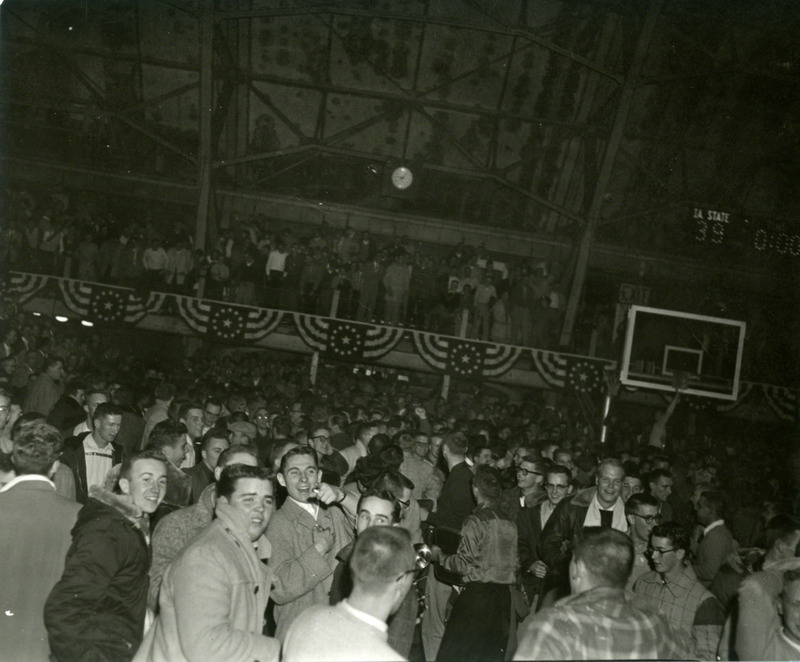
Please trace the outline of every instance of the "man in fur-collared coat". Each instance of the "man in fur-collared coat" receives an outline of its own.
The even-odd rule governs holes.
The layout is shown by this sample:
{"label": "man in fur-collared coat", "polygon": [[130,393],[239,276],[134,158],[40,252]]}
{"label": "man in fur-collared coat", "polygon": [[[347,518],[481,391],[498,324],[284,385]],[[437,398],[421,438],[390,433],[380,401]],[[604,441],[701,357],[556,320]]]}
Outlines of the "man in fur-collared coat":
{"label": "man in fur-collared coat", "polygon": [[167,470],[166,461],[159,452],[144,451],[124,461],[120,471],[118,485],[120,493],[114,493],[98,486],[91,487],[88,501],[78,514],[78,519],[72,531],[72,544],[67,554],[63,574],[50,593],[44,608],[44,618],[53,657],[58,661],[83,660],[126,662],[133,657],[141,641],[144,629],[149,582],[148,575],[150,562],[148,517],[159,505],[165,494]]}

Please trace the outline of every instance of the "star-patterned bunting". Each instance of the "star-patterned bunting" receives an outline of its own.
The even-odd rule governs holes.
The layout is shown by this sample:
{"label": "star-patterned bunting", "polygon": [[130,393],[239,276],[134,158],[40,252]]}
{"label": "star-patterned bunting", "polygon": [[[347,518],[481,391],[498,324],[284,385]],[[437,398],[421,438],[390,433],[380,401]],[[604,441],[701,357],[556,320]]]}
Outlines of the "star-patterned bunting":
{"label": "star-patterned bunting", "polygon": [[209,302],[210,309],[209,314],[208,329],[207,333],[212,337],[216,336],[220,340],[232,342],[241,342],[244,338],[244,334],[246,327],[247,318],[245,309],[234,306],[222,304],[214,302]]}
{"label": "star-patterned bunting", "polygon": [[368,327],[364,325],[331,318],[328,333],[326,347],[324,353],[326,357],[343,360],[363,361],[366,332]]}
{"label": "star-patterned bunting", "polygon": [[577,392],[590,393],[600,392],[605,388],[605,384],[603,373],[604,363],[585,358],[575,357],[569,357],[567,363],[567,370],[566,381],[567,387]]}
{"label": "star-patterned bunting", "polygon": [[477,378],[482,376],[484,356],[486,351],[486,345],[483,343],[455,340],[451,340],[448,347],[446,373],[452,376],[467,379]]}
{"label": "star-patterned bunting", "polygon": [[128,291],[119,289],[94,285],[92,288],[88,314],[91,319],[108,323],[118,323],[124,319],[126,311],[128,295]]}

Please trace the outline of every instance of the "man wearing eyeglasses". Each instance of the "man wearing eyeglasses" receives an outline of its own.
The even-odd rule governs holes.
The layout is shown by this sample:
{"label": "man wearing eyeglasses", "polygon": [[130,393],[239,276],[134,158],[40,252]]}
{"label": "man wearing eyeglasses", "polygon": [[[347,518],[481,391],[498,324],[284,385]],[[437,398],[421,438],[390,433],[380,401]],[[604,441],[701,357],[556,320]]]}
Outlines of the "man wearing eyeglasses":
{"label": "man wearing eyeglasses", "polygon": [[532,507],[544,501],[546,497],[543,487],[546,465],[542,459],[534,455],[527,455],[522,458],[516,466],[516,485],[503,491],[500,501],[500,506],[507,514],[512,521],[516,521],[521,508]]}
{"label": "man wearing eyeglasses", "polygon": [[600,463],[597,470],[596,487],[580,490],[571,498],[563,501],[557,506],[543,530],[541,548],[542,558],[550,570],[548,577],[548,585],[557,590],[553,598],[568,594],[568,566],[572,552],[585,527],[593,527],[612,528],[627,534],[628,525],[625,515],[625,507],[620,495],[625,474],[624,469],[620,461],[614,458],[607,458]]}
{"label": "man wearing eyeglasses", "polygon": [[652,529],[648,551],[654,570],[641,575],[634,585],[633,591],[647,600],[651,606],[666,618],[674,629],[686,632],[691,638],[695,654],[699,660],[715,660],[725,618],[721,606],[717,600],[699,581],[691,565],[686,562],[689,544],[689,535],[682,526],[672,521],[657,525]]}
{"label": "man wearing eyeglasses", "polygon": [[354,585],[349,596],[333,606],[321,605],[312,606],[297,617],[285,635],[282,658],[286,662],[296,662],[404,660],[387,642],[387,620],[401,605],[413,582],[415,569],[415,554],[408,532],[396,526],[370,526],[357,537],[349,562]]}
{"label": "man wearing eyeglasses", "polygon": [[642,493],[637,493],[630,496],[626,503],[626,516],[629,526],[629,534],[634,546],[634,559],[633,568],[626,588],[631,590],[637,579],[643,574],[651,570],[647,551],[650,539],[650,534],[659,521],[659,501],[651,495]]}
{"label": "man wearing eyeglasses", "polygon": [[538,599],[544,587],[544,582],[548,569],[546,564],[541,560],[538,549],[542,531],[557,505],[568,496],[572,488],[570,484],[571,474],[568,467],[561,465],[553,465],[546,470],[544,486],[547,499],[532,507],[521,508],[517,519],[518,533],[518,547],[522,580],[531,610],[535,611]]}

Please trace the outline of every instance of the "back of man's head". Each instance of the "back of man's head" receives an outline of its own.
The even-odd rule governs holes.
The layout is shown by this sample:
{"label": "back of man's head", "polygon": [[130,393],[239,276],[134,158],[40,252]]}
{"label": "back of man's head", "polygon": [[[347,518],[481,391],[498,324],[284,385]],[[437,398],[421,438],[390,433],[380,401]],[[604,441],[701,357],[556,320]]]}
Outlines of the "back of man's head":
{"label": "back of man's head", "polygon": [[632,570],[634,554],[633,544],[629,536],[615,529],[596,527],[585,527],[583,531],[583,538],[576,546],[573,553],[573,564],[580,565],[588,575],[587,580],[588,587],[603,586],[615,588],[624,588]]}
{"label": "back of man's head", "polygon": [[374,594],[381,594],[394,582],[398,580],[404,573],[415,568],[415,555],[410,535],[406,529],[400,527],[384,526],[374,526],[363,531],[355,543],[349,563],[353,576],[354,586],[367,593]]}
{"label": "back of man's head", "polygon": [[455,431],[445,434],[443,441],[443,445],[452,456],[465,456],[467,449],[467,439],[465,433]]}
{"label": "back of man's head", "polygon": [[166,447],[175,447],[179,442],[183,442],[183,437],[187,432],[186,427],[183,423],[176,421],[165,419],[154,426],[149,436],[147,447],[162,451]]}
{"label": "back of man's head", "polygon": [[487,501],[494,502],[499,498],[502,488],[502,479],[499,471],[495,468],[485,465],[478,467],[472,480],[472,485],[481,496]]}
{"label": "back of man's head", "polygon": [[13,429],[12,446],[12,461],[15,471],[18,475],[29,474],[48,475],[62,450],[61,434],[56,428],[39,419],[20,421]]}

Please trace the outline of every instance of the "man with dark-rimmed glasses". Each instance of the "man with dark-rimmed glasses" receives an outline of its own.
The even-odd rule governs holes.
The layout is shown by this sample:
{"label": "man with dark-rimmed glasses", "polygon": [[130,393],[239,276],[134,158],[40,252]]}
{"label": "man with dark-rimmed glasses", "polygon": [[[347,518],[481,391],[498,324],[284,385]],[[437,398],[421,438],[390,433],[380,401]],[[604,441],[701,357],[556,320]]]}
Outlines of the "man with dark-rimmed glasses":
{"label": "man with dark-rimmed glasses", "polygon": [[643,574],[634,584],[633,591],[647,600],[653,608],[663,615],[676,630],[681,630],[691,636],[695,655],[702,660],[715,660],[725,618],[719,602],[698,580],[691,565],[686,562],[689,540],[686,530],[679,523],[667,522],[655,526],[652,530],[647,551],[655,570]]}
{"label": "man with dark-rimmed glasses", "polygon": [[651,495],[643,493],[631,494],[626,503],[626,516],[629,526],[629,534],[634,546],[634,561],[632,571],[627,584],[627,589],[631,590],[638,577],[652,569],[650,564],[647,550],[650,542],[650,534],[660,520],[658,500]]}

